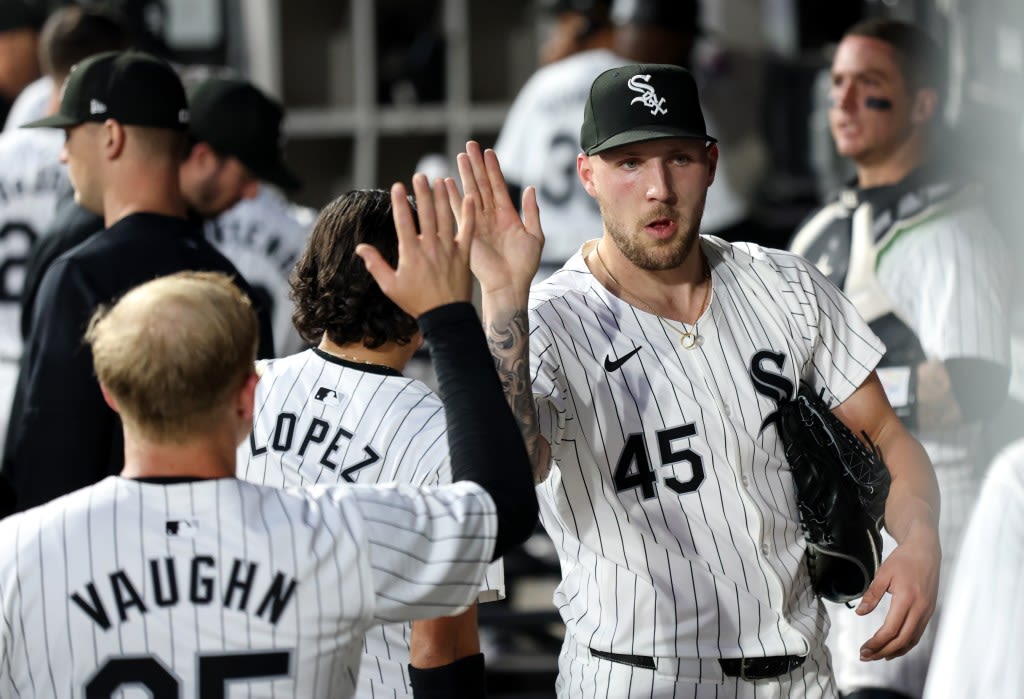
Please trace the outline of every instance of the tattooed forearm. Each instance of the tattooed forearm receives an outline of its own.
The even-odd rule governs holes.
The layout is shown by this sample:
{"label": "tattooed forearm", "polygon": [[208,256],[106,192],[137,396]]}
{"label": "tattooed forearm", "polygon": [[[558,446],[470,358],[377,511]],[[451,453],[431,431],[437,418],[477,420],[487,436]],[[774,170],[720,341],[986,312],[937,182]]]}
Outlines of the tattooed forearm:
{"label": "tattooed forearm", "polygon": [[496,369],[507,399],[519,424],[534,470],[535,479],[538,483],[546,477],[550,466],[545,443],[540,433],[529,370],[529,334],[528,315],[526,309],[517,309],[505,318],[493,318],[488,320],[485,330],[490,348],[495,361]]}

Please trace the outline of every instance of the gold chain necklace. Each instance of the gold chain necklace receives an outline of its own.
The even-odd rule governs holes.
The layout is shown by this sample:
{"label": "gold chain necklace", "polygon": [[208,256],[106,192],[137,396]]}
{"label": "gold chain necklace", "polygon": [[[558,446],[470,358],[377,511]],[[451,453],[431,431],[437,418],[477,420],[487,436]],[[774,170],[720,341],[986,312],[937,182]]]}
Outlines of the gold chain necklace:
{"label": "gold chain necklace", "polygon": [[708,303],[712,285],[710,281],[711,275],[709,265],[705,258],[704,263],[704,275],[701,282],[708,281],[703,301],[691,330],[686,328],[678,328],[656,312],[638,296],[622,285],[611,272],[600,253],[599,243],[593,248],[600,263],[605,272],[614,284],[621,290],[637,301],[645,309],[650,313],[657,316],[664,325],[678,334],[680,346],[684,349],[690,350],[699,346],[702,341],[698,328],[698,322]]}

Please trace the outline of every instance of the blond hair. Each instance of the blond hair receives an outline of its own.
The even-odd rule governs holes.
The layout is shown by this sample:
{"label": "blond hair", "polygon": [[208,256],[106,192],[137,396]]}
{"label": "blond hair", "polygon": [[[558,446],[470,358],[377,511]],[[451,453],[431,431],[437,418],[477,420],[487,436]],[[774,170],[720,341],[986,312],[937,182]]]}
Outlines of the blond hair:
{"label": "blond hair", "polygon": [[91,319],[85,337],[91,347],[96,375],[117,403],[122,419],[147,439],[158,442],[182,442],[195,435],[204,434],[219,426],[234,394],[253,372],[258,340],[258,320],[249,300],[226,274],[207,272],[182,272],[153,280],[132,289],[111,307],[98,309]]}

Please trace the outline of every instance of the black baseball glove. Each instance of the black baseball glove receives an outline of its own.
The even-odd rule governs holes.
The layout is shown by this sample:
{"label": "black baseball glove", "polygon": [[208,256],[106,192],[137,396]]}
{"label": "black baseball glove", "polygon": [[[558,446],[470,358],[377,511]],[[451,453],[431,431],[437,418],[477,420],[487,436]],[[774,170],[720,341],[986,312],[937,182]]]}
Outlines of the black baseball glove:
{"label": "black baseball glove", "polygon": [[862,596],[873,579],[881,560],[881,528],[890,482],[890,474],[877,448],[866,435],[864,443],[832,413],[820,394],[802,382],[795,398],[783,402],[770,420],[776,424],[795,483],[800,518],[808,545],[807,559],[812,586],[816,594],[826,599],[844,603]]}

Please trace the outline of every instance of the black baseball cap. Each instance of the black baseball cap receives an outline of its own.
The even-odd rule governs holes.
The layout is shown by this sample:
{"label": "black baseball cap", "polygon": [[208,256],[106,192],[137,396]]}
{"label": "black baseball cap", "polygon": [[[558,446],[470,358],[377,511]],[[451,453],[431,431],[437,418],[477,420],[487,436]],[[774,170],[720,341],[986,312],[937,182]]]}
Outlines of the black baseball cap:
{"label": "black baseball cap", "polygon": [[135,51],[121,51],[96,54],[74,65],[63,87],[59,113],[22,125],[29,128],[36,127],[70,128],[88,122],[102,123],[107,119],[113,119],[125,125],[180,130],[186,130],[189,120],[189,112],[184,88],[174,69],[164,60],[143,52]]}
{"label": "black baseball cap", "polygon": [[637,142],[662,138],[692,138],[714,143],[717,139],[707,134],[696,84],[690,72],[678,66],[665,64],[633,64],[610,69],[600,74],[593,82],[585,107],[580,139],[582,150],[589,156],[611,148]]}
{"label": "black baseball cap", "polygon": [[189,106],[191,117],[190,132],[197,140],[209,143],[218,153],[236,157],[257,177],[288,190],[298,189],[302,182],[286,165],[283,158],[281,124],[284,114],[282,107],[252,84],[244,80],[220,77],[210,77],[194,86],[189,92]]}

